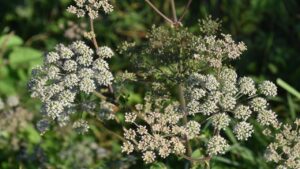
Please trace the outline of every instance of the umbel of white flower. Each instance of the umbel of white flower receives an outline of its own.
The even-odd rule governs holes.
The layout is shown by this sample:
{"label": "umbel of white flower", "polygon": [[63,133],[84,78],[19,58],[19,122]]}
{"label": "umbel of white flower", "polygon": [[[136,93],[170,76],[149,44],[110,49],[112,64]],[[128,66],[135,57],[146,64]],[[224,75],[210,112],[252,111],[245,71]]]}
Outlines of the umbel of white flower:
{"label": "umbel of white flower", "polygon": [[1,97],[0,98],[0,111],[4,110],[6,107],[13,108],[13,107],[17,107],[20,103],[19,97],[15,95],[11,95],[6,98],[6,102],[3,101]]}
{"label": "umbel of white flower", "polygon": [[[177,102],[165,106],[161,103],[167,98],[155,98],[156,103],[152,105],[151,100],[145,99],[146,103],[143,105],[136,105],[137,112],[131,112],[125,114],[125,121],[129,123],[137,125],[136,128],[124,129],[124,137],[126,140],[123,144],[122,148],[122,152],[129,154],[135,150],[142,153],[142,157],[145,163],[151,163],[155,161],[157,157],[166,158],[171,154],[181,155],[186,152],[186,148],[184,144],[185,141],[182,136],[186,135],[188,139],[192,139],[199,136],[201,126],[198,122],[194,121],[190,121],[184,126],[180,125],[180,121],[182,120],[183,116],[178,109],[180,108]],[[139,120],[145,121],[145,124],[139,124]]]}
{"label": "umbel of white flower", "polygon": [[196,73],[192,75],[188,81],[189,86],[187,87],[188,113],[193,116],[203,116],[210,121],[214,129],[216,135],[208,142],[207,149],[208,154],[213,155],[222,154],[226,150],[227,144],[225,139],[220,134],[220,132],[228,127],[233,126],[232,130],[238,140],[247,140],[252,134],[254,132],[253,127],[248,121],[249,117],[254,117],[262,126],[278,128],[280,125],[277,119],[276,113],[270,110],[266,97],[269,96],[276,96],[277,92],[276,86],[271,81],[266,81],[256,86],[254,82],[251,78],[247,77],[238,78],[235,70],[228,68],[223,68],[218,74],[200,74]]}
{"label": "umbel of white flower", "polygon": [[294,123],[294,125],[287,124],[283,125],[282,126],[279,131],[275,136],[274,142],[268,145],[267,149],[265,153],[265,158],[266,158],[268,162],[272,162],[276,164],[276,168],[279,169],[299,169],[300,167],[300,129],[299,131],[300,123],[300,119],[296,119]]}
{"label": "umbel of white flower", "polygon": [[[82,103],[76,103],[77,95],[84,94],[88,95],[104,86],[108,86],[112,83],[113,77],[109,69],[108,63],[103,59],[112,57],[111,52],[101,53],[101,57],[93,54],[95,52],[82,41],[77,41],[67,46],[60,44],[55,47],[55,50],[45,55],[44,64],[32,70],[32,78],[29,83],[30,92],[32,97],[40,99],[42,102],[42,113],[53,120],[57,120],[60,125],[64,125],[70,120],[70,115],[76,112],[76,106]],[[40,128],[46,129],[43,124],[48,124],[44,121],[38,126],[44,126]],[[76,124],[76,128],[80,124],[86,124],[82,122]]]}
{"label": "umbel of white flower", "polygon": [[[247,77],[238,78],[235,70],[228,68],[223,68],[218,74],[202,74],[194,73],[188,80],[186,90],[188,120],[186,124],[182,124],[183,118],[183,114],[180,110],[180,106],[174,101],[166,106],[163,106],[165,102],[168,102],[168,98],[145,98],[145,104],[136,106],[137,112],[125,113],[125,121],[135,125],[135,128],[125,129],[124,136],[126,140],[122,147],[122,152],[131,153],[135,150],[143,153],[143,160],[147,163],[152,163],[158,157],[165,158],[172,154],[183,155],[186,151],[184,136],[189,140],[200,138],[201,134],[201,124],[207,122],[213,126],[212,135],[206,144],[206,154],[210,156],[223,155],[230,147],[227,140],[222,135],[222,131],[229,127],[232,129],[234,134],[239,141],[249,140],[255,129],[248,119],[254,119],[263,126],[279,128],[280,124],[277,120],[275,112],[270,110],[266,97],[276,95],[277,91],[276,87],[272,82],[266,81],[256,86],[254,82],[251,78]],[[198,119],[196,116],[202,116]],[[140,120],[144,123],[139,123]],[[200,119],[204,121],[197,121]]]}
{"label": "umbel of white flower", "polygon": [[87,14],[91,19],[95,19],[98,17],[98,13],[101,11],[104,11],[105,13],[109,13],[113,11],[113,6],[110,4],[109,4],[108,0],[74,0],[75,2],[75,6],[71,5],[67,8],[67,11],[73,14],[76,14],[78,18],[84,17]]}

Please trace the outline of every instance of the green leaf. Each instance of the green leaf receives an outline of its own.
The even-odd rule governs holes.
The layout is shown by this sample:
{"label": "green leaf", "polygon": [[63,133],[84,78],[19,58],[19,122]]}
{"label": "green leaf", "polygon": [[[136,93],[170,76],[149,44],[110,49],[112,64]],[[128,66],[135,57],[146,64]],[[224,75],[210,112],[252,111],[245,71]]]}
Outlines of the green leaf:
{"label": "green leaf", "polygon": [[276,65],[271,63],[269,64],[268,65],[268,69],[274,74],[278,73],[278,69]]}
{"label": "green leaf", "polygon": [[225,131],[226,134],[230,140],[233,144],[238,144],[238,142],[233,133],[231,129],[227,127]]}
{"label": "green leaf", "polygon": [[152,164],[150,168],[151,169],[168,169],[166,165],[160,162],[158,162],[153,164]]}
{"label": "green leaf", "polygon": [[10,65],[14,68],[19,68],[20,66],[24,68],[29,68],[33,63],[37,63],[37,61],[42,61],[42,52],[38,50],[26,47],[16,47],[18,48],[14,48],[12,52],[10,53],[9,57],[9,61]]}
{"label": "green leaf", "polygon": [[249,34],[255,31],[256,29],[256,28],[255,24],[251,23],[249,23],[245,24],[242,28],[243,32],[246,32],[244,33]]}
{"label": "green leaf", "polygon": [[10,95],[11,94],[15,92],[14,85],[12,82],[12,81],[5,80],[1,80],[0,83],[0,94]]}
{"label": "green leaf", "polygon": [[40,135],[34,127],[30,125],[29,125],[24,129],[27,134],[27,136],[30,142],[33,143],[37,144],[38,143],[41,141],[41,137]]}
{"label": "green leaf", "polygon": [[193,152],[191,156],[191,157],[195,158],[199,158],[203,156],[203,155],[199,149],[198,149],[194,151]]}
{"label": "green leaf", "polygon": [[23,44],[23,40],[18,36],[14,35],[2,35],[4,36],[0,36],[0,46],[4,45],[5,42],[6,44],[5,43],[6,47],[6,48],[10,48],[15,46],[19,46]]}
{"label": "green leaf", "polygon": [[278,78],[276,82],[277,82],[278,85],[287,91],[292,95],[293,95],[299,99],[300,99],[300,95],[299,91],[298,91],[294,88],[284,81],[282,79]]}
{"label": "green leaf", "polygon": [[132,104],[141,102],[142,100],[141,96],[140,95],[133,92],[130,92],[130,94],[128,98],[128,104]]}
{"label": "green leaf", "polygon": [[[8,76],[9,75],[9,71],[8,67],[4,66],[3,65],[2,67],[0,62],[0,79],[2,79]],[[1,59],[0,61],[1,62]]]}
{"label": "green leaf", "polygon": [[191,169],[201,169],[205,168],[204,165],[205,164],[194,164]]}
{"label": "green leaf", "polygon": [[287,97],[288,104],[291,116],[294,121],[296,118],[296,111],[295,104],[290,94],[288,94]]}
{"label": "green leaf", "polygon": [[22,69],[18,69],[16,70],[18,75],[18,76],[20,80],[20,82],[27,82],[28,81],[28,77],[26,72]]}
{"label": "green leaf", "polygon": [[237,163],[239,162],[233,161],[230,159],[224,157],[218,156],[212,158],[215,159],[213,160],[220,162],[231,165],[235,166],[239,166],[241,164]]}
{"label": "green leaf", "polygon": [[231,152],[243,157],[243,159],[247,160],[248,161],[253,164],[255,163],[255,161],[253,153],[248,148],[240,146],[241,145],[234,145],[232,146],[231,146],[230,150]]}

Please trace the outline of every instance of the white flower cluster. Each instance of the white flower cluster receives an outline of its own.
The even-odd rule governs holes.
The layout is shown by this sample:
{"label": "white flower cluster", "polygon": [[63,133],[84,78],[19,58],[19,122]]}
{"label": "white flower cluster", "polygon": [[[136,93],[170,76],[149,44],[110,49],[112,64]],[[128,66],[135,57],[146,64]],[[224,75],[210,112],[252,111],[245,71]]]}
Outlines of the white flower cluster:
{"label": "white flower cluster", "polygon": [[251,136],[254,131],[252,125],[247,121],[251,115],[257,114],[256,119],[261,125],[277,127],[279,126],[275,113],[268,109],[268,103],[264,96],[275,96],[277,92],[276,87],[273,83],[266,81],[258,85],[258,90],[253,80],[248,77],[239,78],[234,70],[229,68],[222,68],[219,74],[213,75],[210,74],[206,75],[196,73],[191,76],[188,82],[189,86],[186,96],[189,102],[187,104],[189,115],[204,115],[210,120],[215,132],[213,138],[209,142],[207,148],[208,154],[212,155],[222,154],[226,148],[226,140],[220,136],[220,132],[230,126],[231,124],[234,125],[233,130],[235,135],[238,140],[246,140]]}
{"label": "white flower cluster", "polygon": [[100,10],[102,10],[106,13],[109,13],[113,11],[113,7],[109,2],[108,0],[74,0],[76,5],[75,6],[71,5],[67,8],[67,11],[73,14],[76,14],[78,18],[83,17],[87,14],[90,17],[88,18],[94,19],[98,18],[98,14]]}
{"label": "white flower cluster", "polygon": [[102,46],[104,47],[99,47],[96,52],[98,56],[100,56],[102,58],[110,58],[115,55],[114,54],[114,53],[111,48],[110,48],[106,46]]}
{"label": "white flower cluster", "polygon": [[[43,113],[53,120],[57,120],[61,126],[66,125],[70,118],[70,115],[76,112],[76,106],[84,104],[76,101],[79,95],[83,94],[87,95],[99,89],[103,86],[107,86],[111,84],[113,79],[112,73],[109,70],[108,64],[104,59],[105,57],[98,57],[94,56],[94,51],[81,41],[77,41],[67,46],[60,44],[55,47],[55,50],[46,54],[43,65],[37,68],[32,71],[32,78],[29,83],[29,87],[31,92],[31,97],[38,98],[43,102],[42,111]],[[41,124],[46,124],[44,120],[39,126],[44,126]],[[111,57],[110,53],[109,57]]]}
{"label": "white flower cluster", "polygon": [[10,95],[12,96],[8,96],[6,100],[6,102],[4,102],[0,97],[0,111],[5,109],[5,107],[10,107],[10,108],[18,106],[20,101],[19,102],[19,97],[14,95]]}
{"label": "white flower cluster", "polygon": [[228,150],[229,146],[226,140],[222,137],[218,135],[214,136],[208,141],[207,147],[207,151],[210,156],[211,156],[222,154],[226,154],[224,153]]}
{"label": "white flower cluster", "polygon": [[[136,105],[137,112],[126,113],[125,117],[125,121],[135,126],[134,128],[129,129],[125,129],[124,137],[127,141],[124,142],[122,148],[122,152],[131,153],[135,150],[144,154],[142,156],[145,163],[153,163],[157,156],[159,156],[162,158],[166,158],[171,154],[182,155],[186,153],[186,148],[184,144],[185,140],[184,137],[187,136],[187,139],[192,139],[200,135],[200,124],[195,121],[190,121],[184,126],[179,125],[184,115],[179,111],[179,107],[178,103],[174,103],[164,107],[162,103],[157,103],[153,105],[148,101],[143,105]],[[147,125],[139,125],[139,121],[145,122]]]}
{"label": "white flower cluster", "polygon": [[262,93],[267,96],[276,96],[277,94],[277,87],[274,85],[275,84],[269,81],[264,81],[261,85],[260,83],[259,89],[261,92]]}
{"label": "white flower cluster", "polygon": [[87,121],[81,119],[79,120],[75,122],[74,121],[73,128],[79,133],[83,134],[87,132],[88,132],[89,126],[87,122]]}
{"label": "white flower cluster", "polygon": [[233,60],[239,58],[243,51],[247,49],[244,43],[243,42],[235,43],[230,34],[222,34],[223,39],[217,39],[216,35],[212,35],[199,38],[195,45],[195,48],[197,52],[197,54],[195,54],[195,58],[198,58],[207,62],[211,67],[218,68],[222,67],[222,63],[225,59],[229,59]]}
{"label": "white flower cluster", "polygon": [[95,141],[87,139],[85,139],[82,141],[73,140],[72,142],[67,142],[68,144],[65,143],[62,147],[62,148],[58,150],[57,154],[58,154],[59,161],[63,162],[68,161],[68,165],[64,164],[65,168],[82,169],[93,168],[95,167],[91,167],[103,160],[103,158],[107,158],[111,157],[111,151],[100,146]]}
{"label": "white flower cluster", "polygon": [[100,119],[111,120],[115,119],[115,113],[117,110],[117,109],[116,105],[115,105],[111,103],[106,101],[102,101],[100,104],[100,109],[98,115],[99,118],[100,116]]}
{"label": "white flower cluster", "polygon": [[265,153],[265,157],[267,161],[276,163],[277,167],[277,169],[299,169],[300,167],[300,129],[299,131],[300,125],[300,119],[297,119],[294,126],[288,124],[284,125],[282,125],[281,132],[275,135],[275,140],[273,143],[269,144]]}
{"label": "white flower cluster", "polygon": [[[33,118],[33,114],[22,107],[21,108],[19,97],[15,95],[9,95],[5,100],[5,102],[0,96],[0,131],[9,133],[13,136],[30,123]],[[13,138],[15,139],[15,143],[18,144],[18,138]]]}
{"label": "white flower cluster", "polygon": [[235,126],[234,131],[234,133],[236,136],[238,140],[247,140],[250,136],[251,138],[252,133],[254,132],[253,127],[252,125],[247,122],[243,121],[239,123]]}

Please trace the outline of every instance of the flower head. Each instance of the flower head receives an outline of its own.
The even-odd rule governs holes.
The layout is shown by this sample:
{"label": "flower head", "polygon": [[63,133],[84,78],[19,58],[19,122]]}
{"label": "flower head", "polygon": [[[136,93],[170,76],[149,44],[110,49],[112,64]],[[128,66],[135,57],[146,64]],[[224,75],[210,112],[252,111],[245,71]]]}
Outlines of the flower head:
{"label": "flower head", "polygon": [[94,19],[98,18],[98,14],[101,10],[105,12],[105,13],[109,13],[113,11],[113,6],[107,1],[109,0],[74,0],[75,2],[75,6],[71,5],[67,8],[67,11],[70,13],[77,15],[78,18],[84,17],[86,14],[90,17],[88,18]]}
{"label": "flower head", "polygon": [[144,161],[146,162],[144,163],[151,163],[155,161],[156,157],[155,153],[152,151],[145,151],[147,152],[143,153],[143,157],[142,155]]}
{"label": "flower head", "polygon": [[[61,44],[57,45],[54,51],[48,53],[45,57],[43,65],[33,70],[32,74],[32,78],[29,83],[29,87],[31,92],[31,97],[38,98],[43,102],[43,112],[50,118],[59,122],[62,127],[69,121],[71,114],[76,112],[76,107],[82,106],[81,100],[77,100],[82,93],[88,95],[100,88],[111,84],[113,79],[111,72],[109,70],[108,63],[99,57],[97,60],[93,50],[82,41],[77,41],[67,46]],[[16,103],[11,98],[11,103],[15,105]],[[100,62],[103,64],[98,64]]]}
{"label": "flower head", "polygon": [[250,136],[251,138],[252,133],[254,132],[253,127],[252,125],[247,122],[243,122],[245,121],[239,123],[235,126],[234,131],[234,132],[238,140],[247,140]]}
{"label": "flower head", "polygon": [[275,84],[269,81],[264,81],[263,83],[259,85],[259,91],[266,96],[271,96],[273,97],[277,95],[277,88]]}
{"label": "flower head", "polygon": [[222,137],[217,135],[218,136],[214,136],[208,141],[207,148],[207,153],[211,156],[213,156],[221,154],[225,154],[225,153],[229,147],[229,146],[226,140]]}
{"label": "flower head", "polygon": [[281,126],[279,131],[276,135],[275,133],[274,141],[268,145],[267,149],[265,153],[265,157],[268,162],[272,162],[276,164],[278,169],[279,168],[285,168],[296,169],[300,168],[300,139],[299,141],[300,135],[299,125],[298,123],[299,119],[296,119],[294,125],[292,125],[286,124]]}

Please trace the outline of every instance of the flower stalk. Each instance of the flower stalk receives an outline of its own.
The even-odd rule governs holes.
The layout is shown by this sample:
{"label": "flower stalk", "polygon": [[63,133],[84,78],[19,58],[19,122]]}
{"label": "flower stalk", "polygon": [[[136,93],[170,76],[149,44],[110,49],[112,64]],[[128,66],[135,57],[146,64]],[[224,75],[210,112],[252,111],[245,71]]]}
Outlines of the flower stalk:
{"label": "flower stalk", "polygon": [[[182,112],[184,114],[183,121],[183,122],[185,126],[188,122],[186,107],[186,101],[184,97],[184,88],[182,83],[181,82],[178,86],[178,92],[179,100]],[[190,157],[192,153],[192,149],[189,141],[186,135],[185,137],[185,141],[186,151],[187,149],[186,154],[189,158]],[[187,168],[191,165],[192,161],[188,161],[188,164],[186,166]]]}

